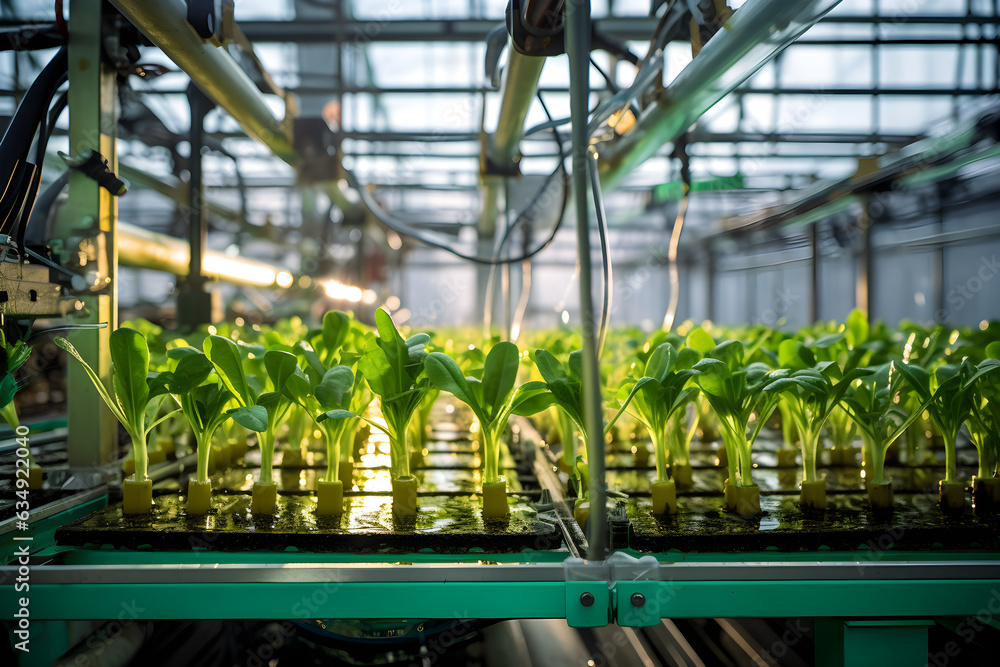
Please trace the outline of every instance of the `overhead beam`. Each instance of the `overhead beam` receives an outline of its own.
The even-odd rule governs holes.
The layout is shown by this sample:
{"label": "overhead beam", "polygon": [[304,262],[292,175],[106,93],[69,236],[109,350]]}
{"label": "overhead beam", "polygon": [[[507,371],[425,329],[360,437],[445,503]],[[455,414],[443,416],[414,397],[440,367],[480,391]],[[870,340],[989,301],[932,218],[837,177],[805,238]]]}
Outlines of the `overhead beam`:
{"label": "overhead beam", "polygon": [[[832,87],[826,88],[816,86],[812,87],[740,87],[733,93],[746,94],[793,95],[821,95],[863,96],[882,95],[907,96],[945,96],[968,95],[972,96],[994,94],[995,90],[991,88],[928,88],[924,87],[892,88],[860,88]],[[355,94],[372,95],[442,95],[447,94],[478,95],[495,92],[494,88],[484,86],[426,87],[403,87],[352,86],[341,88],[336,92],[343,95]],[[287,92],[302,95],[313,95],[332,94],[335,90],[332,86],[300,86],[286,89]],[[183,95],[186,91],[182,89],[147,89],[136,92],[148,95]],[[550,94],[568,94],[568,87],[537,87],[538,92]],[[592,93],[606,93],[606,88],[592,88]],[[19,91],[0,91],[0,94],[13,95]]]}
{"label": "overhead beam", "polygon": [[[370,20],[356,19],[341,21],[337,23],[297,20],[275,22],[269,21],[240,21],[240,27],[250,40],[258,43],[266,42],[322,43],[335,41],[338,33],[345,36],[345,44],[359,47],[378,42],[424,42],[428,41],[471,42],[482,42],[488,33],[500,25],[502,21],[483,19],[423,20]],[[865,16],[828,16],[823,19],[823,23],[840,24],[860,24],[904,26],[911,25],[955,25],[959,24],[1000,25],[1000,17],[988,16],[886,16],[877,17]],[[600,32],[617,41],[648,41],[655,27],[655,21],[645,16],[597,18],[593,23]],[[887,43],[893,43],[892,36],[888,36]]]}

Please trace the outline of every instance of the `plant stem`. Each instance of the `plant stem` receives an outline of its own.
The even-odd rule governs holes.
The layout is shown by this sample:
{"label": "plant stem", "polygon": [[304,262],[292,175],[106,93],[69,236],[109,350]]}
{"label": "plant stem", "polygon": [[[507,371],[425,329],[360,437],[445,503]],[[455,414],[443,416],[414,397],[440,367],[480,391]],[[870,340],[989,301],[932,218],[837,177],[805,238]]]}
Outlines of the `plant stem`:
{"label": "plant stem", "polygon": [[734,432],[729,424],[720,420],[722,427],[722,436],[727,455],[727,461],[730,485],[735,486],[739,484],[739,478],[738,474],[739,468],[739,454],[735,440],[738,436]]}
{"label": "plant stem", "polygon": [[950,431],[942,431],[945,449],[945,462],[946,472],[944,481],[949,482],[957,481],[957,456],[956,451],[957,429]]}
{"label": "plant stem", "polygon": [[571,470],[575,464],[576,450],[576,438],[574,424],[571,418],[560,408],[556,407],[559,431],[562,444],[562,455],[563,461],[567,470]]}
{"label": "plant stem", "polygon": [[[15,408],[13,400],[8,405],[3,408],[0,408],[0,414],[14,431],[15,437],[19,437],[17,431],[20,425],[19,419]],[[35,467],[35,463],[32,456],[29,445],[25,448],[28,452],[28,461],[29,467]]]}
{"label": "plant stem", "polygon": [[260,483],[269,485],[273,483],[273,458],[275,439],[273,427],[269,425],[266,431],[260,434],[261,464]]}
{"label": "plant stem", "polygon": [[872,467],[872,478],[871,480],[873,484],[885,484],[884,473],[884,462],[888,447],[887,444],[873,442],[865,438],[865,443],[869,450]]}
{"label": "plant stem", "polygon": [[809,482],[816,481],[818,476],[816,468],[816,464],[819,442],[819,430],[813,432],[811,429],[800,431],[803,460],[803,482]]}
{"label": "plant stem", "polygon": [[410,476],[409,453],[407,448],[405,431],[401,434],[396,434],[390,431],[390,471],[392,479],[398,479]]}
{"label": "plant stem", "polygon": [[982,478],[987,478],[992,477],[992,470],[995,462],[991,460],[988,444],[983,434],[972,433],[970,429],[971,439],[978,452],[978,464],[977,477]]}
{"label": "plant stem", "polygon": [[481,426],[483,450],[483,484],[496,482],[500,480],[499,469],[500,435],[495,428],[486,428]]}
{"label": "plant stem", "polygon": [[655,428],[650,430],[650,434],[654,449],[656,470],[657,472],[657,481],[667,481],[667,462],[668,452],[664,434],[658,429]]}
{"label": "plant stem", "polygon": [[203,483],[208,481],[208,465],[211,448],[212,435],[202,432],[195,432],[197,459],[196,472],[196,482]]}
{"label": "plant stem", "polygon": [[740,485],[746,487],[753,486],[752,473],[751,448],[750,442],[744,434],[736,443],[740,456],[740,468],[741,478]]}
{"label": "plant stem", "polygon": [[338,476],[341,444],[340,439],[342,434],[328,420],[321,423],[327,446],[327,470],[323,481],[328,482],[333,482],[337,480]]}

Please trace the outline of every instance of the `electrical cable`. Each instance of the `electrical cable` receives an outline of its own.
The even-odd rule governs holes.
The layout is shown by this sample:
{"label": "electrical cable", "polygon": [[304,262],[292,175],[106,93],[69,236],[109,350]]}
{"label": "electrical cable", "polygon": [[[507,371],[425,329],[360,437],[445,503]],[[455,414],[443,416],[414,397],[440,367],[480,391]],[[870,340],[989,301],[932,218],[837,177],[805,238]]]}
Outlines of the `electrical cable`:
{"label": "electrical cable", "polygon": [[521,329],[521,324],[525,315],[530,296],[532,277],[532,268],[530,260],[522,263],[522,273],[521,292],[520,296],[511,327],[509,336],[510,342],[516,343]]}
{"label": "electrical cable", "polygon": [[593,113],[588,128],[588,136],[593,137],[598,135],[603,125],[613,116],[629,106],[648,88],[655,82],[663,67],[664,61],[664,48],[670,35],[688,13],[682,10],[675,11],[676,2],[671,2],[663,16],[660,20],[646,55],[639,65],[638,71],[631,85],[617,93],[600,105],[597,111]]}
{"label": "electrical cable", "polygon": [[[47,113],[53,97],[67,75],[68,69],[68,50],[64,45],[44,67],[24,95],[0,142],[0,183],[4,183],[4,191],[0,201],[0,233],[11,236],[25,214],[29,214],[40,182],[41,164],[34,167],[27,162],[32,142],[41,125],[48,123]],[[43,133],[39,133],[39,142],[47,141],[48,129]]]}
{"label": "electrical cable", "polygon": [[68,105],[68,87],[67,90],[63,91],[52,106],[48,113],[42,117],[42,121],[36,146],[35,160],[37,164],[41,166],[43,162],[48,143],[55,129],[55,125],[59,117]]}
{"label": "electrical cable", "polygon": [[[25,240],[33,215],[33,209],[38,200],[41,181],[41,176],[45,154],[51,136],[54,131],[56,122],[68,103],[68,89],[60,95],[47,113],[41,113],[39,130],[36,142],[35,161],[37,168],[25,196],[25,202],[22,207],[17,223],[15,238],[18,248],[26,248]],[[66,80],[69,76],[63,76],[62,81]]]}
{"label": "electrical cable", "polygon": [[[398,218],[383,209],[351,171],[345,169],[345,177],[349,184],[357,191],[362,202],[381,223],[400,234],[430,246],[444,250],[457,257],[479,264],[487,265],[496,264],[512,264],[530,259],[549,246],[553,241],[562,224],[563,216],[561,215],[549,234],[539,246],[519,256],[495,261],[491,259],[467,254],[450,247],[454,240],[447,237],[437,240],[422,232],[411,227],[409,223]],[[548,177],[541,190],[547,189],[552,177],[557,173],[566,169],[560,167]],[[564,188],[562,211],[564,211],[568,198],[568,188]],[[516,221],[511,227],[518,226]]]}
{"label": "electrical cable", "polygon": [[64,14],[64,0],[55,0],[54,4],[56,25],[58,31],[64,39],[68,40],[69,36],[67,24]]}
{"label": "electrical cable", "polygon": [[591,65],[601,76],[604,80],[608,88],[613,94],[619,92],[619,88],[612,78],[604,69],[599,66],[592,55],[591,55],[589,60]]}
{"label": "electrical cable", "polygon": [[677,261],[679,242],[686,216],[689,196],[689,187],[685,183],[685,192],[680,202],[677,217],[674,223],[668,250],[668,262],[669,278],[671,293],[668,308],[664,318],[662,327],[664,331],[670,332],[673,326],[679,301],[679,275]]}
{"label": "electrical cable", "polygon": [[597,341],[597,357],[601,358],[608,331],[613,290],[613,269],[610,256],[608,237],[608,225],[600,183],[599,172],[597,166],[597,153],[591,149],[592,159],[588,160],[588,171],[590,176],[592,195],[596,212],[602,257],[603,279],[603,293],[602,310]]}
{"label": "electrical cable", "polygon": [[556,169],[548,175],[537,193],[514,221],[506,228],[499,247],[503,247],[512,230],[525,223],[530,212],[548,189],[556,175],[561,174],[563,183],[560,215],[547,237],[537,247],[518,256],[501,259],[486,258],[461,252],[451,247],[455,240],[445,237],[439,241],[411,227],[409,223],[396,217],[387,211],[376,201],[351,170],[345,169],[346,180],[358,193],[362,202],[379,221],[394,231],[430,246],[444,250],[460,258],[482,265],[500,265],[518,263],[533,257],[552,244],[562,225],[570,191],[569,176],[565,166],[566,157],[561,136],[556,129],[552,128],[560,156]]}

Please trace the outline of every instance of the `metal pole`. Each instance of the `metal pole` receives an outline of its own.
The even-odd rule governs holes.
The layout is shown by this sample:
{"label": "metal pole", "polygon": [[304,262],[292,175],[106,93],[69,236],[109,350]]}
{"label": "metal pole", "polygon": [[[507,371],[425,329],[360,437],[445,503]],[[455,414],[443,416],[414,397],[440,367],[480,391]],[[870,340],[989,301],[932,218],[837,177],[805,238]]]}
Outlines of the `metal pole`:
{"label": "metal pole", "polygon": [[810,272],[810,289],[809,312],[809,319],[810,323],[816,322],[819,317],[819,266],[820,258],[818,248],[818,232],[817,225],[810,225],[809,232],[809,237],[811,253]]}
{"label": "metal pole", "polygon": [[[493,252],[497,237],[497,221],[500,211],[500,198],[505,191],[504,178],[507,173],[518,173],[513,159],[517,154],[523,134],[525,120],[534,96],[546,58],[521,55],[508,43],[508,60],[503,72],[501,84],[501,103],[496,130],[488,142],[484,164],[489,171],[483,175],[483,201],[478,227],[478,250],[480,255],[489,256]],[[490,282],[491,269],[483,264],[476,267],[477,301],[484,310],[494,305],[486,305],[487,287]],[[488,316],[492,322],[492,310]],[[505,209],[508,216],[511,212]]]}
{"label": "metal pole", "polygon": [[[121,265],[163,271],[184,277],[190,269],[190,246],[187,241],[119,221],[117,227],[117,238]],[[232,257],[222,252],[211,250],[204,250],[201,274],[203,280],[219,280],[231,283],[267,287],[277,284],[282,287],[291,285],[292,275],[281,267],[242,257]]]}
{"label": "metal pole", "polygon": [[290,132],[270,109],[261,92],[226,50],[202,41],[187,21],[187,4],[182,0],[111,0],[113,5],[176,64],[213,100],[228,111],[250,136],[264,143],[280,158],[293,165],[299,160],[293,148]]}
{"label": "metal pole", "polygon": [[[81,171],[70,172],[68,202],[60,211],[53,230],[53,245],[68,261],[80,255],[84,246],[95,249],[96,261],[86,263],[86,269],[94,278],[94,291],[78,296],[83,305],[77,323],[108,323],[105,329],[72,331],[67,335],[83,357],[110,386],[111,366],[109,348],[111,331],[117,327],[117,200]],[[100,152],[107,160],[112,171],[117,171],[116,140],[117,118],[116,72],[106,62],[102,32],[102,4],[100,0],[70,0],[69,76],[69,149],[71,155],[78,155],[87,148]],[[113,461],[117,455],[118,425],[80,364],[69,363],[67,373],[69,433],[67,445],[69,466],[90,467]]]}
{"label": "metal pole", "polygon": [[204,197],[203,160],[202,150],[204,145],[204,120],[209,108],[208,99],[193,85],[189,87],[188,96],[191,116],[189,138],[190,151],[189,164],[189,189],[188,193],[190,258],[189,269],[186,281],[191,291],[202,291],[205,282],[202,272],[204,250],[207,245],[207,221],[205,209],[203,205]]}
{"label": "metal pole", "polygon": [[588,556],[591,560],[604,560],[607,544],[607,518],[605,476],[605,454],[599,368],[596,350],[596,332],[591,281],[592,276],[587,178],[587,161],[591,159],[587,130],[588,118],[590,33],[590,0],[570,0],[566,6],[566,42],[570,76],[570,104],[572,121],[573,199],[575,208],[578,251],[583,368],[584,413],[588,448],[590,513],[589,547]]}
{"label": "metal pole", "polygon": [[192,83],[187,90],[190,109],[189,153],[188,170],[190,175],[186,210],[188,217],[188,237],[189,243],[187,276],[177,295],[177,322],[182,328],[193,329],[200,325],[213,323],[222,315],[217,295],[205,291],[206,280],[203,274],[204,258],[207,241],[207,212],[204,204],[203,153],[204,141],[204,119],[211,107],[211,101]]}

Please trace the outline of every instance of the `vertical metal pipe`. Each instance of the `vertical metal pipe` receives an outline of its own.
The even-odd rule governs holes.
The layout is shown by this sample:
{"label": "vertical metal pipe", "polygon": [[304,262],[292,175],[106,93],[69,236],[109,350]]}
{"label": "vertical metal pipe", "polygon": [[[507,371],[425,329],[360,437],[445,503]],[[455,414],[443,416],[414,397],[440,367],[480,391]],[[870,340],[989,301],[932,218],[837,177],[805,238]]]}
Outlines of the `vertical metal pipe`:
{"label": "vertical metal pipe", "polygon": [[189,139],[190,150],[189,167],[189,189],[188,193],[190,258],[187,280],[188,288],[194,292],[201,292],[205,281],[202,268],[203,264],[204,250],[207,245],[207,220],[203,204],[204,198],[203,166],[202,151],[204,144],[204,119],[208,109],[208,101],[200,91],[192,85],[188,92],[191,117]]}
{"label": "vertical metal pipe", "polygon": [[871,307],[872,291],[870,229],[871,231],[871,221],[869,207],[870,203],[868,195],[864,195],[861,199],[862,203],[862,208],[858,218],[861,245],[856,257],[856,307],[863,312],[870,322],[873,316]]}
{"label": "vertical metal pipe", "polygon": [[592,277],[587,179],[587,160],[591,159],[587,129],[588,117],[590,37],[590,0],[571,0],[567,2],[566,41],[570,78],[570,102],[572,122],[573,199],[576,215],[582,339],[584,412],[588,448],[590,513],[589,548],[588,557],[592,560],[604,559],[607,543],[606,527],[607,521],[605,478],[605,456],[600,379],[596,349],[596,332],[591,281]]}
{"label": "vertical metal pipe", "polygon": [[810,272],[809,320],[811,324],[817,321],[819,317],[819,263],[820,259],[818,251],[818,234],[817,225],[814,224],[809,226],[809,236],[811,253]]}
{"label": "vertical metal pipe", "polygon": [[706,270],[708,282],[706,292],[706,313],[705,318],[711,321],[715,320],[714,312],[715,302],[715,258],[712,246],[709,243],[706,248]]}
{"label": "vertical metal pipe", "polygon": [[[105,329],[73,331],[67,335],[84,358],[107,384],[111,379],[110,332],[117,327],[117,200],[80,170],[69,174],[69,194],[67,204],[60,209],[54,228],[53,241],[60,240],[67,251],[74,252],[70,239],[91,237],[104,247],[93,269],[107,285],[100,292],[81,295],[82,315],[73,321],[80,323],[108,323]],[[117,72],[106,62],[102,32],[101,0],[70,0],[69,77],[69,152],[76,156],[89,147],[107,157],[111,170],[117,171],[116,129],[117,125]],[[67,443],[69,466],[88,467],[112,461],[117,457],[118,424],[80,364],[70,361],[67,371],[69,433]]]}

